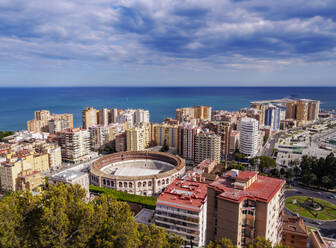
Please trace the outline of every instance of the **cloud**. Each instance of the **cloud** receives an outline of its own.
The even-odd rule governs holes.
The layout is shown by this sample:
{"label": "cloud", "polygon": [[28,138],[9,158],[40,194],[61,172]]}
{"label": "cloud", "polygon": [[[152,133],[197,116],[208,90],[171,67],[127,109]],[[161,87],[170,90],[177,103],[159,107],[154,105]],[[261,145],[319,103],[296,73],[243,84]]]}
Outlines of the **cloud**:
{"label": "cloud", "polygon": [[166,67],[183,65],[192,68],[232,68],[236,70],[253,67],[260,69],[270,66],[280,66],[301,63],[335,63],[336,25],[336,2],[332,0],[287,0],[277,1],[255,0],[211,0],[207,1],[195,0],[125,0],[112,1],[108,0],[85,1],[73,0],[46,1],[42,0],[1,0],[0,5],[0,59],[2,63],[21,61],[28,64],[33,62],[52,66],[52,61],[59,63],[107,63],[126,66],[149,65]]}

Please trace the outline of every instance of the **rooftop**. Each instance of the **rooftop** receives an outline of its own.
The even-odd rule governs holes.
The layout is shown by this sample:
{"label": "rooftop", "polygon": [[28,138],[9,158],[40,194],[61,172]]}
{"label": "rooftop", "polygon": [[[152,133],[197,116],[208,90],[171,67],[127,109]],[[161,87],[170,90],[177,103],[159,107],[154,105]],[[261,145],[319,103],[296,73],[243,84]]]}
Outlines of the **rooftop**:
{"label": "rooftop", "polygon": [[[238,171],[236,178],[233,174],[233,170],[230,170],[221,177],[216,180],[209,185],[209,187],[218,191],[223,192],[217,197],[230,201],[238,203],[247,198],[250,199],[265,202],[269,202],[278,191],[284,186],[285,182],[284,180],[259,175],[255,172],[251,172],[247,171],[242,172]],[[242,182],[246,181],[246,182],[250,181],[250,185],[243,189],[239,189],[235,188],[235,184],[237,181]],[[251,183],[250,179],[254,179]]]}
{"label": "rooftop", "polygon": [[188,210],[196,212],[200,212],[201,209],[206,200],[207,194],[207,184],[205,183],[186,180],[180,179],[176,179],[173,183],[169,185],[159,197],[158,196],[157,204]]}
{"label": "rooftop", "polygon": [[283,231],[286,232],[294,233],[298,235],[308,236],[308,232],[307,227],[306,227],[302,218],[296,216],[292,216],[284,215],[283,218]]}
{"label": "rooftop", "polygon": [[56,174],[51,177],[53,178],[67,180],[74,180],[74,179],[82,176],[86,174],[85,173],[77,171],[69,170],[68,171],[64,171]]}

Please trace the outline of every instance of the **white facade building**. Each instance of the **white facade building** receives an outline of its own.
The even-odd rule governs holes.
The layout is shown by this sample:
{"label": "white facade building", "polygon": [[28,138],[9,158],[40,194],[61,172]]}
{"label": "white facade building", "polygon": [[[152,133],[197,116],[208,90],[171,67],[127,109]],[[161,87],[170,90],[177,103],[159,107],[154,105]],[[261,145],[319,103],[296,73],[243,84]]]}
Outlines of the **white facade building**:
{"label": "white facade building", "polygon": [[238,126],[240,133],[239,151],[245,155],[249,157],[253,157],[257,154],[258,150],[258,122],[257,120],[252,118],[244,117],[238,122]]}
{"label": "white facade building", "polygon": [[170,184],[158,198],[156,205],[155,216],[155,224],[160,227],[166,229],[169,233],[173,233],[182,237],[185,242],[185,247],[204,247],[206,239],[207,207],[207,183],[193,181],[180,179],[176,179],[173,183]]}

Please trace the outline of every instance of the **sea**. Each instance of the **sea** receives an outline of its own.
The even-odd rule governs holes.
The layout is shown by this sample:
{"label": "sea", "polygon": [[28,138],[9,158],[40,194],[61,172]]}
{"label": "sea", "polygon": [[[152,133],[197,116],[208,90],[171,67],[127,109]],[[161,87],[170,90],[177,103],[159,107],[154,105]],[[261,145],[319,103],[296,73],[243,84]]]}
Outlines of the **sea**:
{"label": "sea", "polygon": [[215,110],[226,110],[233,111],[241,108],[248,107],[251,101],[262,100],[277,99],[286,97],[315,99],[321,101],[321,108],[327,110],[336,109],[336,87],[47,87],[35,88],[20,87],[11,88],[7,87],[5,88],[0,88],[0,130],[10,130],[14,131],[26,129],[26,122],[34,118],[34,111],[44,109],[49,110],[53,113],[71,113],[74,117],[74,126],[78,127],[81,126],[81,111],[86,107],[91,106],[97,109],[104,108],[118,108],[122,109],[133,108],[142,108],[150,111],[150,118],[151,122],[162,122],[165,117],[174,117],[176,108],[200,105],[206,105],[211,106]]}

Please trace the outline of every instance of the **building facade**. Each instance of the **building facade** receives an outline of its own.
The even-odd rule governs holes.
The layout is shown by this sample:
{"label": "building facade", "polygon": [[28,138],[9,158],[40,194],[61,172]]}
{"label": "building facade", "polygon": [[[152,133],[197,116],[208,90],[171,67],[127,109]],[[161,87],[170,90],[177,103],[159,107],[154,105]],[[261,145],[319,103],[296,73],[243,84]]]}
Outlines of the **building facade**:
{"label": "building facade", "polygon": [[207,184],[190,180],[176,179],[160,195],[157,200],[155,212],[155,224],[167,230],[168,232],[173,233],[183,238],[185,242],[185,247],[204,247],[205,243],[207,208]]}
{"label": "building facade", "polygon": [[254,240],[255,237],[260,236],[269,240],[274,244],[280,243],[282,230],[282,216],[284,204],[284,192],[283,188],[285,184],[284,180],[277,179],[259,175],[255,172],[232,170],[208,185],[208,191],[207,231],[207,243],[213,240],[219,240],[225,237],[231,239],[238,248],[245,247]]}
{"label": "building facade", "polygon": [[258,150],[258,121],[255,119],[247,117],[243,117],[238,123],[238,126],[240,134],[239,149],[240,152],[249,157],[253,157],[257,154]]}
{"label": "building facade", "polygon": [[90,138],[90,134],[88,130],[85,130],[77,128],[75,129],[68,129],[58,133],[60,147],[61,145],[62,160],[66,162],[75,163],[82,161],[86,159],[89,153],[90,144],[89,140]]}
{"label": "building facade", "polygon": [[201,163],[204,160],[209,158],[219,163],[221,162],[221,137],[211,132],[201,132],[195,136],[194,147],[194,162],[197,164]]}

